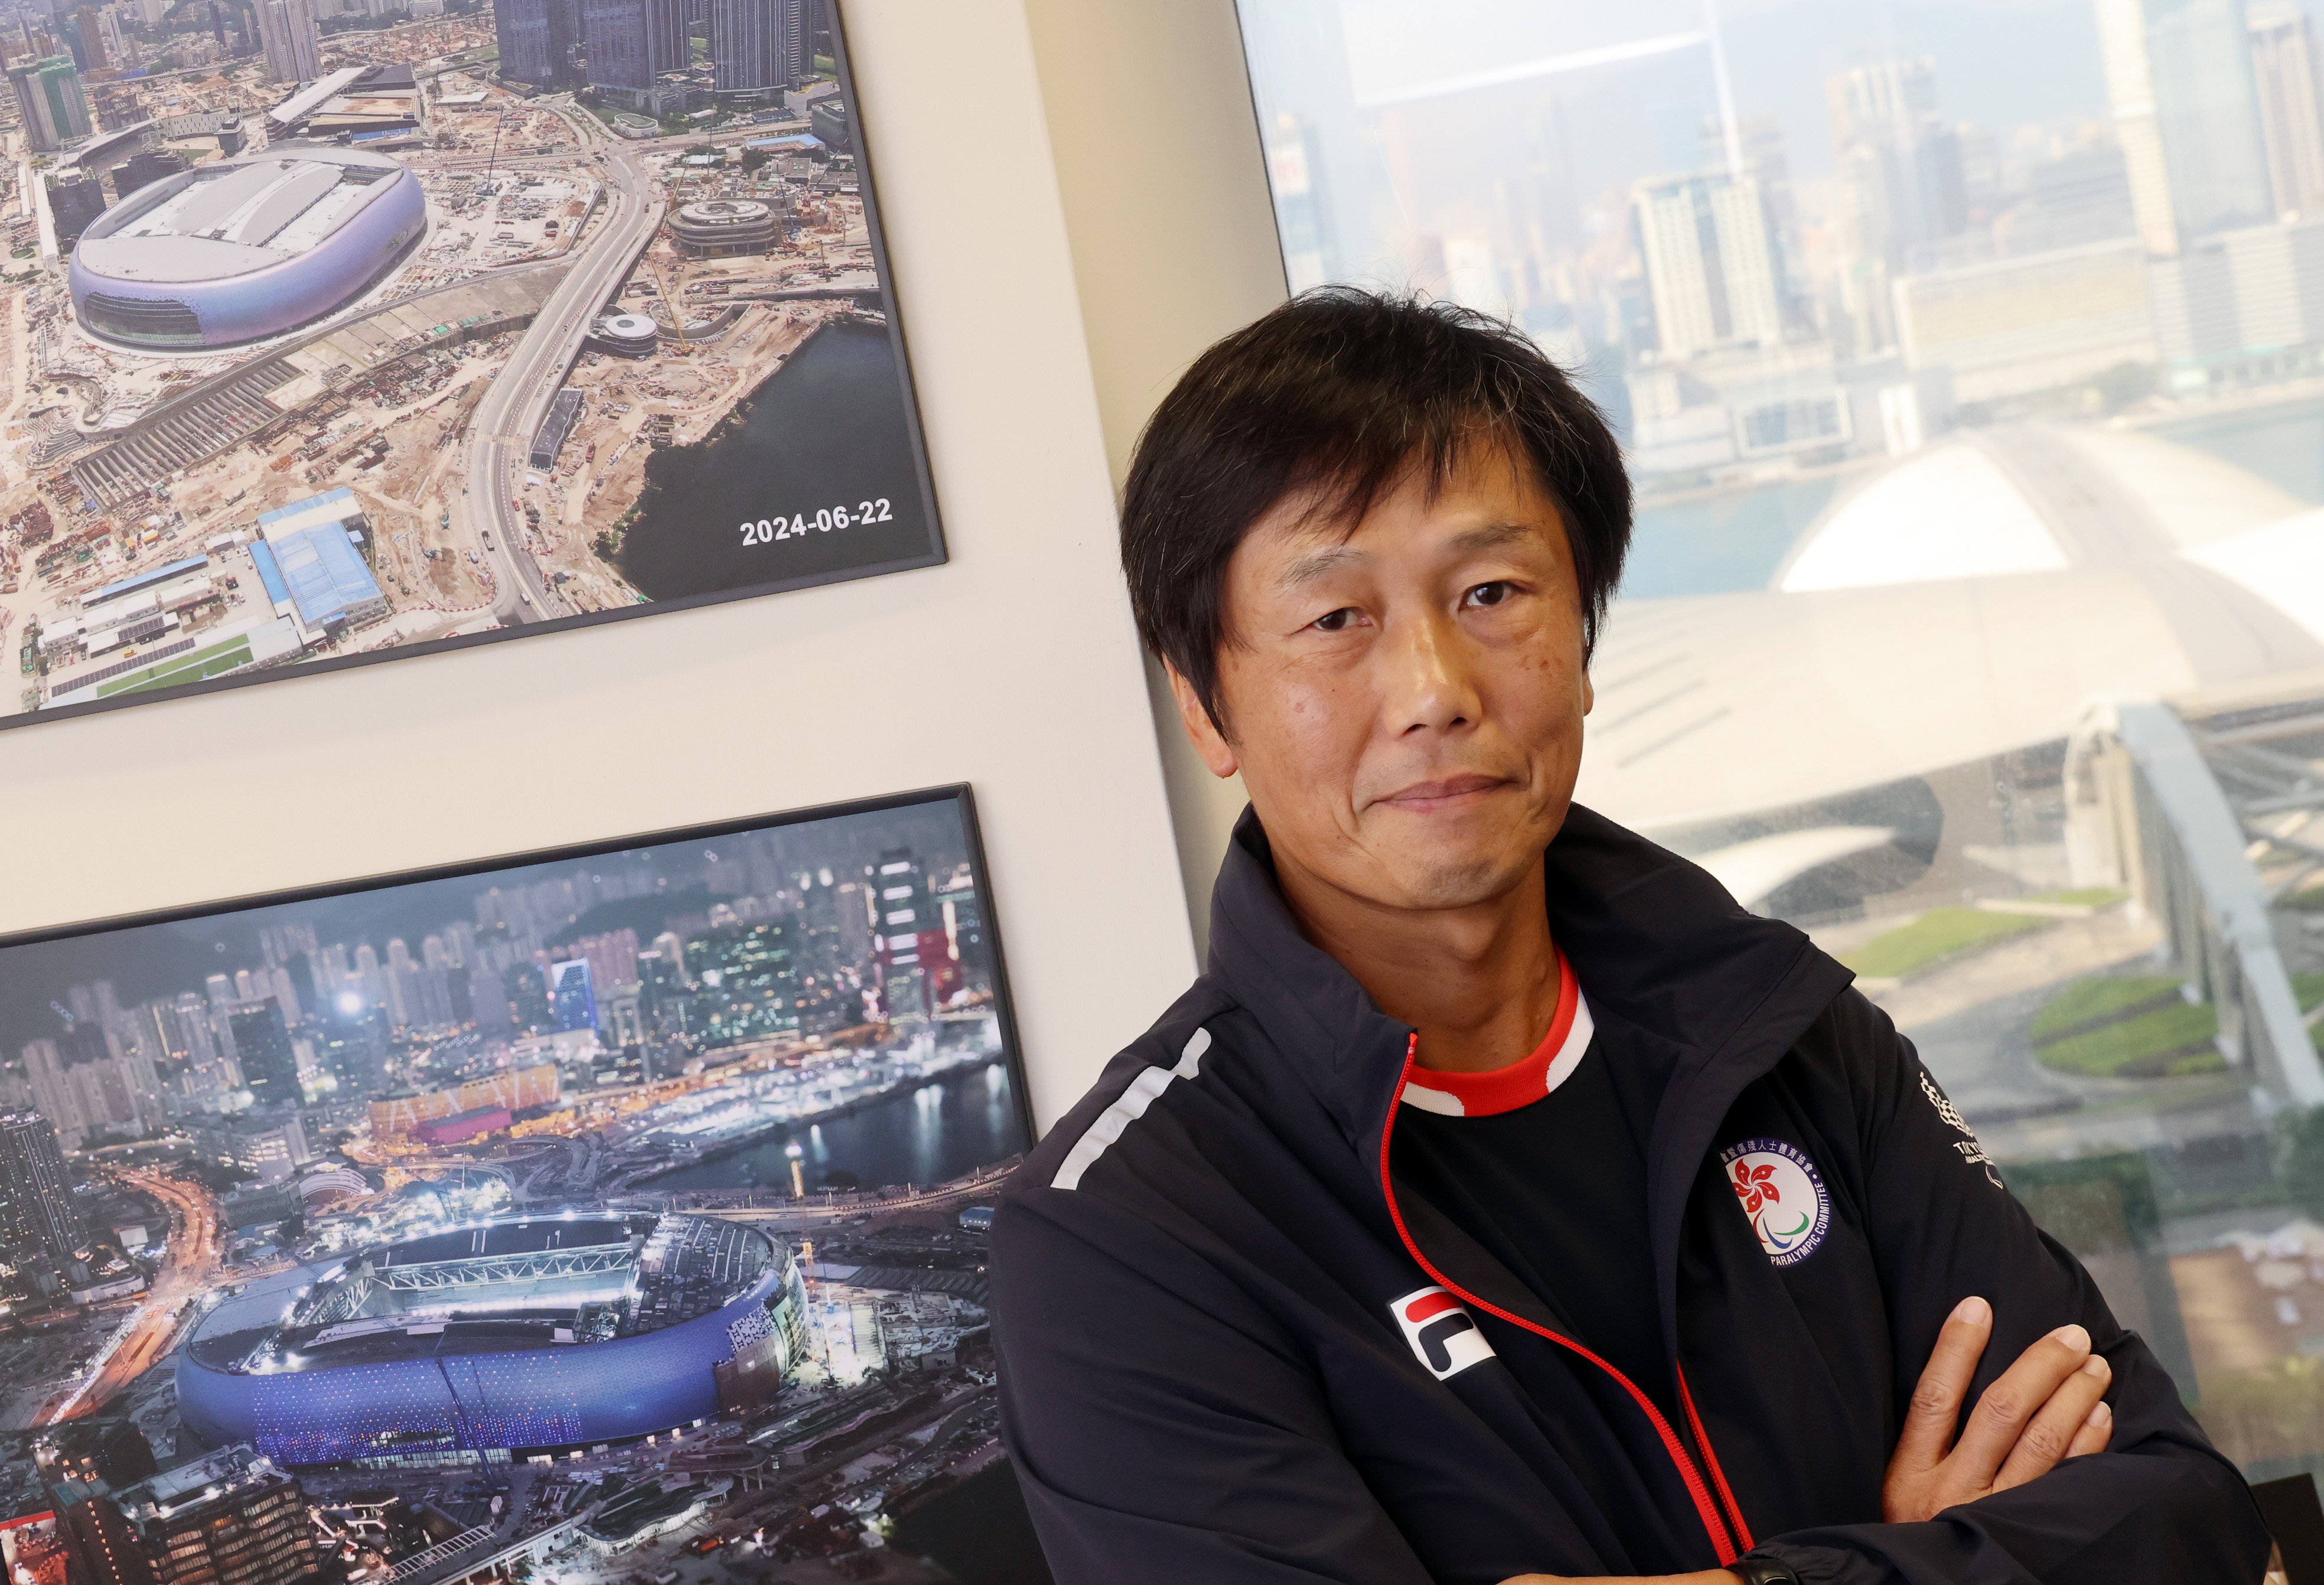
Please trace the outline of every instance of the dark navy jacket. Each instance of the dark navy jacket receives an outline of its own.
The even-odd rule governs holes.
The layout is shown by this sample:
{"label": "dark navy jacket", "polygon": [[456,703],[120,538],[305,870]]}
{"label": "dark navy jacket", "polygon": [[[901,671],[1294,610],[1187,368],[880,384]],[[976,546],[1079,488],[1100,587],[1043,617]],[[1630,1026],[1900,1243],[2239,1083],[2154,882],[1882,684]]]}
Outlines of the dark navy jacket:
{"label": "dark navy jacket", "polygon": [[[1062,1584],[1254,1585],[1260,1581],[1493,1585],[1515,1574],[1651,1575],[1712,1568],[1756,1547],[1814,1585],[2257,1582],[2270,1544],[2241,1478],[2207,1442],[2153,1353],[2116,1322],[2087,1272],[2031,1222],[1894,1025],[1795,929],[1747,914],[1702,870],[1577,806],[1546,856],[1551,922],[1648,1133],[1649,1225],[1669,1378],[1634,1385],[1568,1341],[1560,1316],[1390,1171],[1397,1103],[1416,1039],[1299,932],[1275,885],[1263,834],[1247,815],[1218,880],[1207,972],[1037,1147],[1003,1197],[993,1228],[994,1322],[1007,1441],[1052,1566]],[[1881,1523],[1881,1480],[1910,1395],[1948,1312],[1972,1293],[1993,1302],[1997,1326],[1971,1397],[2045,1332],[2079,1321],[2113,1366],[2111,1450],[1921,1524]],[[1720,1159],[1740,1148],[1805,1161],[1819,1179],[1826,1226],[1809,1256],[1780,1265],[1763,1246]]]}

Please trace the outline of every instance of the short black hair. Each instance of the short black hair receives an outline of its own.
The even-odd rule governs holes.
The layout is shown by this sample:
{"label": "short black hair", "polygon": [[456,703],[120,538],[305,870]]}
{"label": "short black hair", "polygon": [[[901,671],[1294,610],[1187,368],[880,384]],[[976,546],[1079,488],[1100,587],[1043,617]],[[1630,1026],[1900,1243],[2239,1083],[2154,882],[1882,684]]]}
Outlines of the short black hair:
{"label": "short black hair", "polygon": [[1225,641],[1224,585],[1229,560],[1251,527],[1292,492],[1315,492],[1319,517],[1352,528],[1376,502],[1420,469],[1432,490],[1439,487],[1470,445],[1499,441],[1529,461],[1563,515],[1582,597],[1586,654],[1620,577],[1631,530],[1631,489],[1618,442],[1600,409],[1523,333],[1507,322],[1452,303],[1333,286],[1306,291],[1204,351],[1156,410],[1136,445],[1121,515],[1122,560],[1141,640],[1185,677],[1221,731],[1218,652]]}

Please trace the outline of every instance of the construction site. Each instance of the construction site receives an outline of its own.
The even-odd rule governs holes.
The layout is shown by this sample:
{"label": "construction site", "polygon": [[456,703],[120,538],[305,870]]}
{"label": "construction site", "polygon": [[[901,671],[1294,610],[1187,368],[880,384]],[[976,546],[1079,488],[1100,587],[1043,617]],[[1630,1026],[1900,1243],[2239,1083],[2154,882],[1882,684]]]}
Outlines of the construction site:
{"label": "construction site", "polygon": [[[19,688],[0,694],[0,714],[80,705],[272,666],[361,654],[649,604],[616,565],[621,539],[657,449],[704,443],[829,322],[882,322],[881,285],[853,161],[779,123],[764,136],[723,145],[678,137],[625,141],[566,100],[524,100],[438,56],[419,61],[415,137],[392,139],[392,159],[419,180],[427,226],[385,273],[320,323],[233,349],[129,347],[95,335],[80,321],[32,162],[20,161],[5,202],[15,253],[0,288],[0,641],[18,654]],[[145,129],[106,146],[160,150],[194,169],[298,134],[349,101],[333,88],[406,46],[461,44],[448,20],[347,37],[340,73],[282,103],[250,69],[137,85]],[[349,530],[376,594],[342,602],[327,623],[274,600],[286,638],[240,642],[268,613],[226,542],[254,540],[259,514],[310,503],[346,490],[364,527]],[[105,622],[160,568],[177,605],[137,622]],[[687,210],[750,220],[709,250],[675,219]],[[480,420],[516,451],[498,489],[477,444]]]}

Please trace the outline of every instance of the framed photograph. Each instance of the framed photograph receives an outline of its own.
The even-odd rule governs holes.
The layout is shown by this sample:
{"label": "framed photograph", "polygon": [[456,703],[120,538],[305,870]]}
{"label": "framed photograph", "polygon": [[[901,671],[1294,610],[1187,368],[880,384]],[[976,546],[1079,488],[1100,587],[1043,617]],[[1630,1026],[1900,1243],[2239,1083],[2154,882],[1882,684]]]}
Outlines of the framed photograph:
{"label": "framed photograph", "polygon": [[939,563],[945,556],[842,30],[831,0],[256,0],[254,8],[187,5],[88,25],[58,20],[9,70],[32,152],[0,293],[31,349],[0,465],[0,642],[18,659],[18,686],[0,690],[0,726]]}
{"label": "framed photograph", "polygon": [[1032,1137],[1004,967],[969,789],[957,788],[8,938],[0,954],[0,1426],[23,1433],[18,1516],[92,1501],[115,1545],[126,1534],[171,1580],[165,1540],[222,1517],[336,1562],[348,1579],[504,1573],[521,1559],[561,1580],[653,1576],[723,1549],[756,1569],[895,1545],[938,1562],[881,1579],[972,1579],[1032,1542],[997,1436],[985,1273],[992,1194]]}

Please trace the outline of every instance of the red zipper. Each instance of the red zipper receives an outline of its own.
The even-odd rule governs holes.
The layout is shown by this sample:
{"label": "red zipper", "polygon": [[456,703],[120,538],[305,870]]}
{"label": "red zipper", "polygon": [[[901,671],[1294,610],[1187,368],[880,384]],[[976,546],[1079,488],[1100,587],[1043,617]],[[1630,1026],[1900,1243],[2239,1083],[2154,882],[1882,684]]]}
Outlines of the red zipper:
{"label": "red zipper", "polygon": [[1740,1508],[1720,1464],[1711,1440],[1697,1411],[1681,1366],[1674,1362],[1674,1368],[1683,1405],[1694,1437],[1721,1497],[1742,1550],[1748,1553],[1755,1544]]}
{"label": "red zipper", "polygon": [[[1687,1488],[1721,1566],[1731,1564],[1753,1544],[1681,1376],[1679,1388],[1694,1434],[1716,1478],[1728,1514],[1723,1516],[1703,1476],[1668,1421],[1645,1392],[1619,1370],[1581,1343],[1494,1304],[1460,1286],[1423,1254],[1408,1230],[1396,1200],[1389,1171],[1389,1148],[1403,1091],[1416,1060],[1417,1033],[1412,1034],[1380,1140],[1380,1180],[1392,1221],[1407,1252],[1435,1282],[1468,1304],[1568,1350],[1603,1370],[1628,1393],[1655,1429]],[[1732,1516],[1733,1533],[1745,1537],[1739,1549],[1730,1535],[1727,1516]]]}

